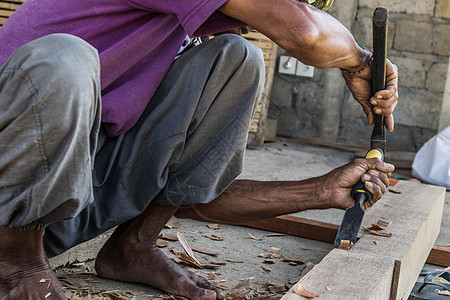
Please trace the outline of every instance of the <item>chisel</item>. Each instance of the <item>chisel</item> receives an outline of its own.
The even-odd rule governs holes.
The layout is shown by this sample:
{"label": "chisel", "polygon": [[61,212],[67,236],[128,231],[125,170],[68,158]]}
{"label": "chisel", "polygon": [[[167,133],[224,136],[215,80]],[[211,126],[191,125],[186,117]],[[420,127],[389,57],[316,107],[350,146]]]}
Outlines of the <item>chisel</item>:
{"label": "chisel", "polygon": [[[361,207],[364,202],[369,200],[372,196],[370,192],[365,187],[364,183],[361,180],[352,188],[351,195],[355,202],[354,206],[347,209],[345,213],[336,237],[334,242],[334,246],[349,249],[356,243],[359,231],[364,215],[364,211]],[[385,89],[386,85],[385,79],[386,73],[387,32],[388,14],[386,8],[377,8],[374,13],[373,18],[373,94],[380,90]],[[381,115],[374,114],[374,125],[372,133],[370,146],[371,150],[368,151],[364,158],[371,158],[376,157],[383,161],[386,148],[386,143],[384,121],[384,117]]]}

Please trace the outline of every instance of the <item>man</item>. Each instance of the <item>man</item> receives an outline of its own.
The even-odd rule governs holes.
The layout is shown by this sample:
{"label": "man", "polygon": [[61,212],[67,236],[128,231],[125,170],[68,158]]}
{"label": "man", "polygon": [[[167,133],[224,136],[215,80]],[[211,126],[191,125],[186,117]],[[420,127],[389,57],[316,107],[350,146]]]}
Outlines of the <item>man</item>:
{"label": "man", "polygon": [[373,196],[366,207],[378,201],[386,189],[393,166],[374,159],[359,159],[320,177],[297,182],[260,182],[248,180],[234,180],[241,170],[248,128],[256,101],[261,95],[264,71],[261,51],[237,35],[226,33],[194,47],[191,38],[227,31],[248,25],[263,33],[304,63],[320,68],[341,68],[348,86],[372,123],[374,113],[385,115],[387,130],[393,130],[393,111],[397,103],[397,69],[387,61],[387,89],[371,95],[371,53],[359,46],[343,25],[327,14],[307,4],[290,0],[164,0],[27,0],[0,30],[0,290],[0,299],[66,299],[57,279],[49,267],[46,257],[56,255],[113,227],[118,227],[96,257],[96,270],[99,276],[117,280],[143,283],[192,299],[221,299],[220,292],[210,282],[177,266],[155,247],[155,240],[167,220],[173,216],[228,223],[263,218],[315,208],[346,208],[355,204],[350,195],[350,188],[361,178]]}

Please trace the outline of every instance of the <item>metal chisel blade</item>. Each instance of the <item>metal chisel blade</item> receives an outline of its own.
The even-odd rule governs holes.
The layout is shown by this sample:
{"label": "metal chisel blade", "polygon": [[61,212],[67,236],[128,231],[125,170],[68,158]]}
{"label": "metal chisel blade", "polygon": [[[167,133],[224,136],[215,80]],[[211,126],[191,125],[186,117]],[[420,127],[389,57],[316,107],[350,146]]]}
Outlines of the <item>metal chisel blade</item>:
{"label": "metal chisel blade", "polygon": [[371,145],[370,143],[371,149],[378,148],[382,150],[384,154],[385,152],[386,154],[386,140],[385,138],[383,139],[372,138],[371,141]]}
{"label": "metal chisel blade", "polygon": [[381,149],[385,154],[386,150],[386,140],[384,122],[384,117],[380,115],[375,115],[374,118],[374,125],[371,138],[370,148],[372,149],[377,148]]}
{"label": "metal chisel blade", "polygon": [[359,231],[364,215],[364,211],[361,207],[361,204],[364,200],[364,194],[362,199],[358,199],[353,207],[347,209],[345,213],[338,232],[334,242],[334,246],[338,248],[341,244],[341,242],[346,240],[350,242],[350,245],[355,244],[356,242]]}

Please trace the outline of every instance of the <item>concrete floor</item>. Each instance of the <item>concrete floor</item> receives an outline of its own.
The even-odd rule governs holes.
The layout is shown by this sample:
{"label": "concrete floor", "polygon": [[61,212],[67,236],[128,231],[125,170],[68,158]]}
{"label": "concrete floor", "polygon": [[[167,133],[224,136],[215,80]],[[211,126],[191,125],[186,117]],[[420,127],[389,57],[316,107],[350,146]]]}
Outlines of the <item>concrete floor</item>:
{"label": "concrete floor", "polygon": [[[189,220],[174,219],[169,222],[180,220],[182,227],[162,230],[164,234],[174,234],[182,232],[191,246],[219,253],[216,257],[196,253],[197,259],[203,263],[209,263],[214,260],[226,263],[216,270],[193,270],[206,277],[212,276],[225,287],[225,292],[246,278],[251,278],[255,288],[263,290],[268,282],[273,281],[292,284],[297,281],[307,262],[316,264],[333,248],[330,244],[289,236],[267,236],[270,232],[239,226],[223,225],[217,230],[209,229],[206,223]],[[241,177],[262,180],[298,180],[321,175],[352,160],[355,156],[355,152],[297,143],[291,140],[278,138],[275,143],[266,143],[262,148],[248,149],[245,162],[245,169]],[[64,254],[51,260],[52,266],[56,268],[58,275],[72,273],[79,274],[80,270],[89,274],[76,276],[92,291],[116,291],[127,292],[139,299],[153,299],[161,295],[160,291],[142,285],[128,284],[100,279],[88,273],[93,272],[93,258],[108,235],[106,234],[99,238],[79,246]],[[343,211],[332,209],[328,210],[316,210],[302,212],[296,215],[311,219],[337,224],[341,222]],[[441,232],[435,243],[450,246],[450,192],[447,192]],[[272,247],[279,248],[277,254],[286,257],[305,260],[305,264],[295,266],[274,258],[274,263],[268,264],[260,254],[269,254],[268,249]],[[179,252],[182,248],[178,242],[169,242],[169,246],[161,249],[170,257],[176,259],[171,249]],[[225,239],[221,241],[214,241],[204,236],[208,233],[220,235]],[[70,268],[60,267],[63,265],[71,265]]]}

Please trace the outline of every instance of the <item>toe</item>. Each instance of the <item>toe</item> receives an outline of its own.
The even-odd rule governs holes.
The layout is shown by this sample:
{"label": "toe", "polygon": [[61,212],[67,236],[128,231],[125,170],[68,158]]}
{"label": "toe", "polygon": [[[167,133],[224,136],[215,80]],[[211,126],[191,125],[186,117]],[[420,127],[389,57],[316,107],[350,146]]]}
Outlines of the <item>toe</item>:
{"label": "toe", "polygon": [[217,297],[213,299],[222,299],[221,290],[216,287],[212,282],[201,276],[199,276],[192,272],[190,272],[190,276],[189,276],[192,281],[196,283],[196,285],[202,288],[207,290],[211,290],[215,292],[216,296]]}

